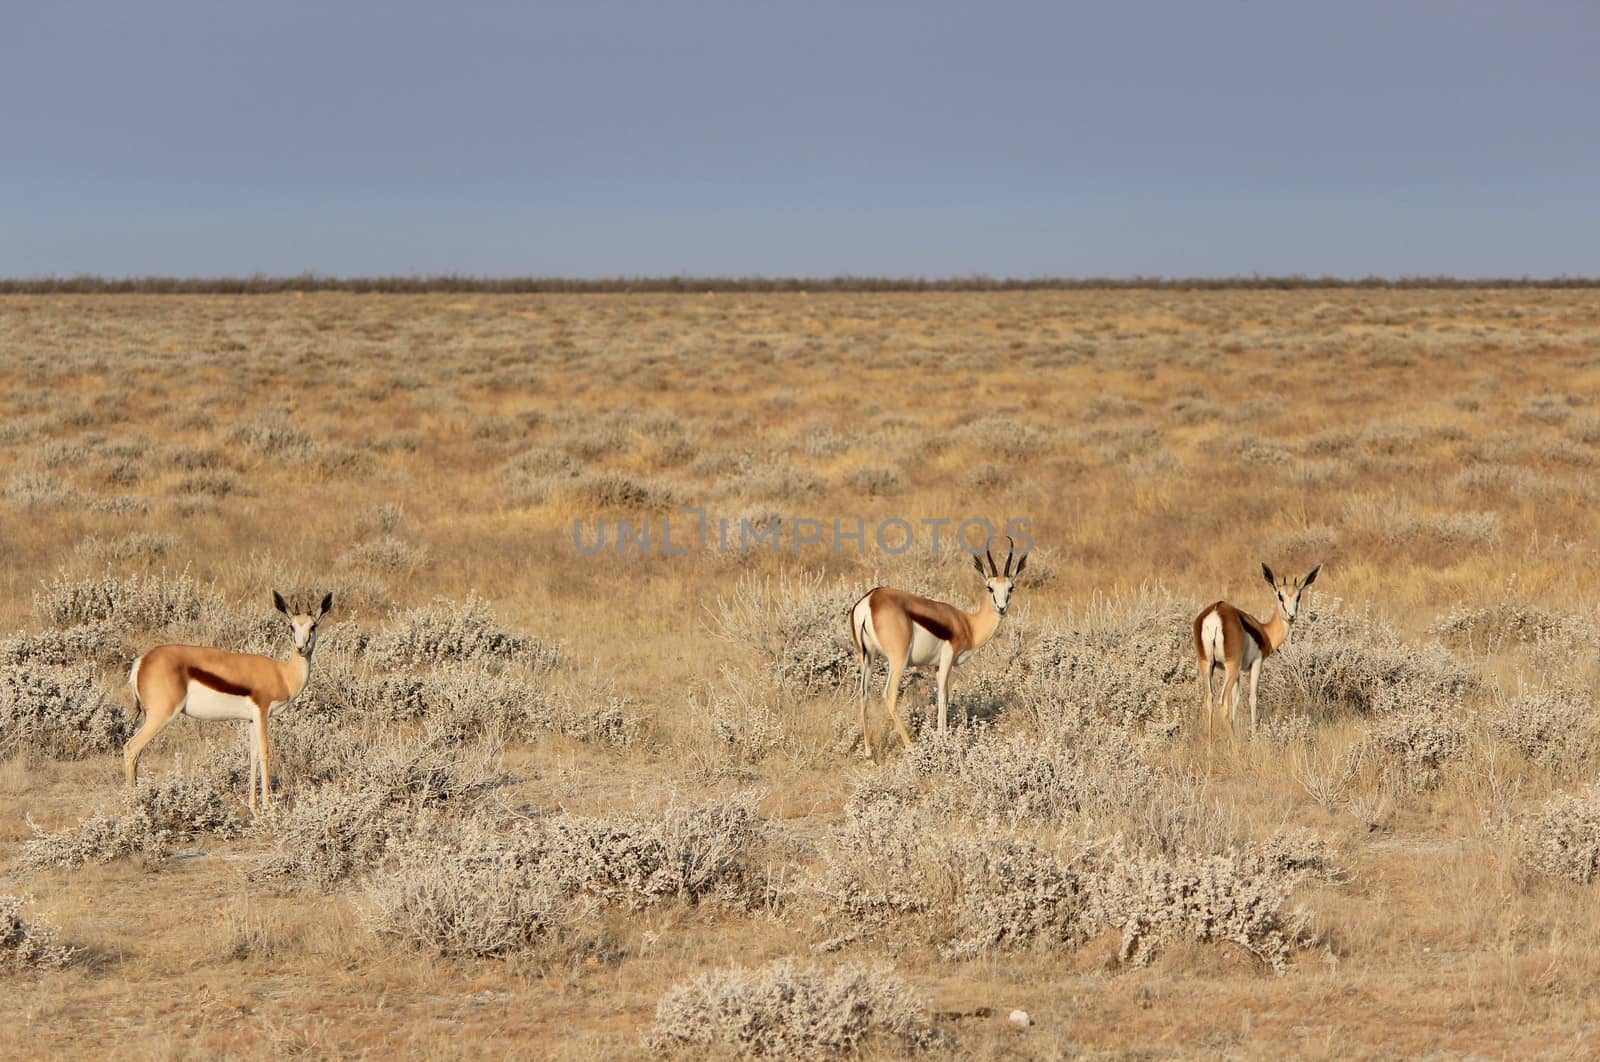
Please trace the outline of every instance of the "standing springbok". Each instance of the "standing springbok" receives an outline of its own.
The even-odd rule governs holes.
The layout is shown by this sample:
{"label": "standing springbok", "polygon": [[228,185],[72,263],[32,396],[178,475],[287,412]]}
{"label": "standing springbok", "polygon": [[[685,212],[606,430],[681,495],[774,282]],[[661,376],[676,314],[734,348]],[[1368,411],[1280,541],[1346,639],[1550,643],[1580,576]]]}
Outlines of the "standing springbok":
{"label": "standing springbok", "polygon": [[307,684],[319,623],[332,607],[332,593],[326,594],[315,615],[291,612],[282,595],[273,591],[274,606],[288,619],[293,639],[293,654],[282,662],[263,655],[237,653],[210,647],[174,644],[158,645],[134,661],[128,677],[138,705],[146,719],[125,748],[125,779],[130,789],[136,784],[138,759],[144,747],[176,716],[183,713],[200,720],[238,720],[250,723],[250,808],[257,809],[257,773],[259,769],[261,806],[264,811],[270,802],[268,719],[272,711],[291,701]]}
{"label": "standing springbok", "polygon": [[867,755],[875,758],[867,722],[867,695],[874,656],[883,656],[889,669],[884,694],[888,714],[907,748],[911,743],[910,735],[896,708],[900,678],[906,667],[937,665],[938,728],[942,731],[947,728],[948,680],[951,670],[991,639],[1008,607],[1016,576],[1022,573],[1028,557],[1023,553],[1013,573],[1014,545],[1008,535],[1011,548],[1003,571],[997,569],[991,553],[985,548],[988,570],[976,554],[973,561],[979,574],[985,577],[987,594],[977,611],[968,612],[952,605],[888,587],[876,587],[859,600],[850,611],[851,635],[861,666],[859,693],[863,741]]}
{"label": "standing springbok", "polygon": [[1302,592],[1317,578],[1321,565],[1317,565],[1302,580],[1278,579],[1266,564],[1261,564],[1263,577],[1276,594],[1276,606],[1270,621],[1260,621],[1225,601],[1214,602],[1198,615],[1193,625],[1200,680],[1204,690],[1208,743],[1213,737],[1212,675],[1215,668],[1221,666],[1226,671],[1221,700],[1228,719],[1230,735],[1236,734],[1236,718],[1241,692],[1238,681],[1241,670],[1249,670],[1250,725],[1252,737],[1257,727],[1257,687],[1262,661],[1284,646],[1297,613]]}

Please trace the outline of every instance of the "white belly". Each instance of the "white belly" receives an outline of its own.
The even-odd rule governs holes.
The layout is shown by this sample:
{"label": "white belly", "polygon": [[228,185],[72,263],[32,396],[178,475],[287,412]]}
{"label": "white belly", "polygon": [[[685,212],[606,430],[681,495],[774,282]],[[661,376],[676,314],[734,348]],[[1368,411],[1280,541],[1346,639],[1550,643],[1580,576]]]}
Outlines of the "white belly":
{"label": "white belly", "polygon": [[249,698],[220,692],[191,681],[183,710],[185,714],[200,720],[252,720],[256,718],[256,707]]}
{"label": "white belly", "polygon": [[932,666],[938,662],[944,643],[922,627],[914,623],[912,627],[913,635],[909,656],[909,666],[920,667]]}

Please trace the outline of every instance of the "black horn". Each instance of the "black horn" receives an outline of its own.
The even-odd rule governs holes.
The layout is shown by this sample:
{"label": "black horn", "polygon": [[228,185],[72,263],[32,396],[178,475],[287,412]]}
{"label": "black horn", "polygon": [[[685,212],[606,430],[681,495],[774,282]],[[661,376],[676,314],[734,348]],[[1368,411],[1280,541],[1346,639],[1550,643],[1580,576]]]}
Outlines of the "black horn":
{"label": "black horn", "polygon": [[984,555],[988,563],[989,573],[989,577],[998,577],[998,570],[989,548],[986,546]]}
{"label": "black horn", "polygon": [[1006,536],[1008,543],[1008,555],[1004,572],[1005,576],[1009,578],[1012,574],[1012,564],[1015,557],[1014,542],[1011,536]]}

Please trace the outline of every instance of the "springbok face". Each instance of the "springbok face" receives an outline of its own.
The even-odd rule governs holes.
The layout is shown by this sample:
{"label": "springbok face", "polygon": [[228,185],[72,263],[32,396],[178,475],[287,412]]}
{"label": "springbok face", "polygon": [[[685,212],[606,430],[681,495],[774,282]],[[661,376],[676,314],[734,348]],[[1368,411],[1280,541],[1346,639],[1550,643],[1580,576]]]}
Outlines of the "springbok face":
{"label": "springbok face", "polygon": [[284,614],[290,623],[295,652],[302,656],[309,658],[314,650],[317,636],[317,627],[324,615],[331,609],[332,597],[331,591],[325,596],[315,615],[303,613],[292,613],[281,594],[274,590],[274,602],[277,610]]}
{"label": "springbok face", "polygon": [[1278,611],[1284,618],[1286,623],[1292,624],[1297,616],[1301,594],[1316,578],[1320,570],[1321,564],[1314,567],[1304,578],[1297,580],[1291,578],[1277,579],[1267,564],[1261,563],[1263,577],[1276,593]]}
{"label": "springbok face", "polygon": [[[997,568],[991,553],[986,549],[982,558],[974,556],[975,567],[986,579],[986,588],[997,614],[1004,615],[1008,608],[1011,595],[1015,587],[1014,576],[1020,575],[1026,565],[1027,554],[1023,555],[1013,571],[1012,564],[1015,559],[1014,544],[1008,535],[1008,542],[1012,546],[1003,570]],[[988,567],[984,567],[984,559],[987,559]]]}

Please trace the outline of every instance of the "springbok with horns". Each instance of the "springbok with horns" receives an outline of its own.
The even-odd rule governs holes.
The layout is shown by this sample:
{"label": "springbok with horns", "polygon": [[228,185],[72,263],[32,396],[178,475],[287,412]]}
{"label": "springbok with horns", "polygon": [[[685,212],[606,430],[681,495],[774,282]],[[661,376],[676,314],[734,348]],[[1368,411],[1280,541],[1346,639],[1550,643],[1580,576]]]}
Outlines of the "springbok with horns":
{"label": "springbok with horns", "polygon": [[250,808],[257,809],[257,773],[259,769],[261,806],[264,811],[270,800],[268,722],[270,714],[296,697],[307,684],[319,623],[332,607],[332,593],[326,594],[315,614],[292,613],[281,594],[273,591],[274,606],[288,619],[293,639],[293,653],[283,662],[262,655],[237,653],[210,647],[170,644],[155,647],[134,661],[128,677],[138,706],[145,714],[144,722],[125,748],[126,783],[131,789],[136,783],[138,759],[144,747],[178,714],[201,720],[238,720],[250,723]]}
{"label": "springbok with horns", "polygon": [[1276,606],[1270,621],[1260,621],[1225,601],[1218,601],[1204,609],[1197,617],[1193,625],[1200,680],[1204,690],[1208,743],[1213,737],[1212,675],[1220,665],[1226,673],[1220,699],[1227,713],[1230,735],[1235,734],[1236,718],[1240,698],[1239,675],[1248,668],[1251,736],[1255,735],[1257,724],[1257,687],[1262,661],[1284,645],[1297,615],[1302,592],[1317,578],[1321,565],[1317,565],[1302,579],[1278,579],[1264,562],[1261,566],[1263,576],[1276,595]]}
{"label": "springbok with horns", "polygon": [[874,657],[883,656],[889,671],[883,696],[889,716],[908,748],[912,739],[896,708],[900,679],[906,667],[937,665],[938,726],[942,732],[947,726],[949,672],[991,639],[1008,607],[1016,576],[1025,569],[1027,553],[1017,560],[1012,541],[1011,546],[1003,571],[997,568],[988,548],[981,558],[974,556],[974,565],[986,581],[986,596],[977,610],[970,613],[952,605],[888,587],[874,588],[854,605],[850,613],[851,635],[861,666],[859,693],[863,741],[867,755],[875,758],[867,722],[867,696]]}

